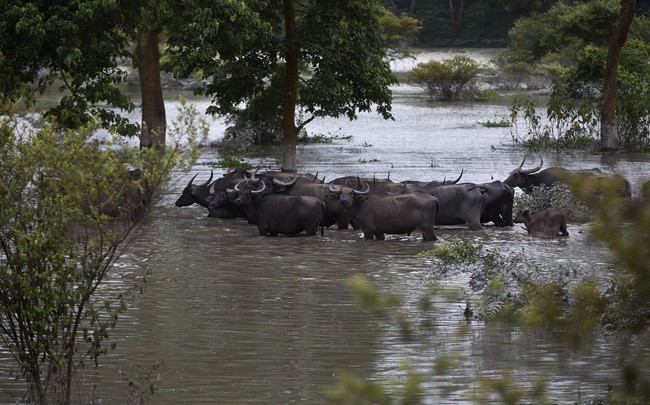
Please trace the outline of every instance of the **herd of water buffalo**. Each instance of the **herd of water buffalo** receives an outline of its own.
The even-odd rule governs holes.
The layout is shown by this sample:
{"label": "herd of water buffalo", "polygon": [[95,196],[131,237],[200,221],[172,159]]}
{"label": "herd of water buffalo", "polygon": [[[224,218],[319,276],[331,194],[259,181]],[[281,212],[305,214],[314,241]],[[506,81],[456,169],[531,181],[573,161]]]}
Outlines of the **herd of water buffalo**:
{"label": "herd of water buffalo", "polygon": [[425,240],[437,240],[433,226],[466,224],[471,230],[481,230],[484,224],[491,222],[498,227],[513,226],[514,222],[523,223],[529,233],[539,233],[568,235],[565,215],[556,207],[540,212],[524,210],[513,217],[514,194],[517,186],[527,194],[537,187],[549,187],[572,176],[614,180],[620,187],[620,195],[628,198],[631,194],[630,183],[620,174],[606,174],[599,169],[571,170],[559,167],[550,167],[542,170],[543,160],[535,168],[523,169],[524,161],[503,181],[493,181],[486,183],[459,183],[463,173],[454,181],[411,181],[395,182],[389,179],[363,178],[356,176],[341,177],[326,183],[315,175],[270,171],[262,172],[232,171],[213,181],[213,175],[203,184],[195,184],[193,176],[174,205],[181,207],[196,203],[208,209],[208,216],[219,218],[246,218],[250,224],[257,224],[260,235],[297,234],[302,232],[315,236],[320,228],[321,236],[324,228],[336,225],[337,229],[360,228],[366,239],[384,239],[384,234],[408,234],[419,229]]}

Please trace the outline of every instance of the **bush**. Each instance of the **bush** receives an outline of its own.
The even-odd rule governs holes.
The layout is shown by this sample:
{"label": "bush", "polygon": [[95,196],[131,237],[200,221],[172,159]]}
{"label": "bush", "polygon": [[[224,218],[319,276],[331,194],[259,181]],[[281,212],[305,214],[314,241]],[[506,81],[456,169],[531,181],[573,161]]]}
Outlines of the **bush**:
{"label": "bush", "polygon": [[28,393],[25,399],[31,403],[71,403],[73,392],[77,391],[79,402],[92,402],[92,390],[83,385],[81,368],[98,364],[99,358],[110,350],[109,335],[133,294],[140,290],[144,275],[137,280],[132,290],[97,293],[119,256],[121,249],[154,197],[166,182],[179,156],[179,149],[174,147],[137,149],[119,145],[113,141],[101,142],[93,137],[95,126],[89,126],[78,131],[57,131],[54,125],[46,125],[37,131],[20,127],[13,111],[0,111],[0,173],[4,174],[0,187],[0,340],[16,361],[27,384]]}
{"label": "bush", "polygon": [[565,214],[569,222],[589,222],[593,217],[593,211],[586,205],[574,196],[571,190],[566,184],[561,183],[557,183],[551,187],[535,187],[532,193],[528,194],[518,194],[515,198],[515,211],[520,211],[525,209],[529,209],[535,211],[541,211],[553,207],[560,207]]}
{"label": "bush", "polygon": [[463,55],[459,55],[452,58],[441,61],[433,60],[417,64],[410,73],[406,76],[406,82],[417,86],[423,89],[429,96],[431,100],[451,101],[460,100],[471,100],[481,98],[481,92],[476,79],[479,73],[483,72],[485,68],[472,58]]}

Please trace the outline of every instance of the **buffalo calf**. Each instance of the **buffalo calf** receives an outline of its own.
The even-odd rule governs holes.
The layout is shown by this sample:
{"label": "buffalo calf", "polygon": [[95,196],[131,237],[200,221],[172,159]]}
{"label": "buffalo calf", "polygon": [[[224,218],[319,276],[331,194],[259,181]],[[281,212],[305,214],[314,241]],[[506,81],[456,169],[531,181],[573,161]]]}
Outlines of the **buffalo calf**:
{"label": "buffalo calf", "polygon": [[565,215],[559,208],[553,207],[546,210],[539,212],[532,211],[527,209],[518,213],[514,220],[515,223],[524,223],[529,234],[538,235],[557,236],[559,232],[564,236],[568,236],[569,234],[567,230]]}

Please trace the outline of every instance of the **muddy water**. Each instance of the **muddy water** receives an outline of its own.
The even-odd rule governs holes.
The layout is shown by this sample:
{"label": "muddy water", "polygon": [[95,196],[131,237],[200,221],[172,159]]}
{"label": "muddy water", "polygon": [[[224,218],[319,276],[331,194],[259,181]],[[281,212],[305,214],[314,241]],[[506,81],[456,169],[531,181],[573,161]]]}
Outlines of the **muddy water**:
{"label": "muddy water", "polygon": [[[178,173],[112,275],[110,285],[117,289],[128,285],[146,269],[154,270],[143,294],[138,295],[112,335],[119,347],[104,359],[98,372],[87,368],[87,378],[98,383],[97,395],[109,404],[124,403],[128,385],[118,371],[137,377],[137,364],[146,369],[159,362],[160,368],[154,375],[158,386],[151,404],[253,404],[324,403],[322,391],[346,371],[374,380],[402,379],[404,359],[423,376],[422,403],[472,404],[478,398],[499,403],[481,388],[480,380],[503,377],[511,371],[510,388],[527,389],[540,379],[546,382],[551,402],[568,403],[606,392],[609,385],[620,386],[619,371],[626,358],[648,358],[647,337],[607,335],[594,337],[583,347],[575,351],[547,335],[473,321],[468,324],[463,316],[464,301],[447,292],[469,289],[466,273],[438,274],[445,270],[415,255],[434,246],[417,235],[389,236],[386,241],[365,241],[359,231],[326,230],[324,237],[257,237],[257,229],[241,220],[207,219],[205,209],[197,206],[178,208],[172,205],[189,178],[199,172],[197,180],[206,179],[219,154],[207,149],[189,173]],[[466,181],[502,180],[526,156],[529,161],[575,168],[595,167],[622,172],[636,185],[649,174],[650,159],[643,155],[604,156],[585,152],[530,154],[510,146],[510,128],[485,128],[478,123],[507,117],[508,97],[489,104],[431,104],[414,87],[395,88],[394,121],[384,121],[373,114],[363,114],[354,122],[329,118],[315,121],[307,128],[312,133],[353,137],[349,140],[335,140],[330,144],[301,145],[298,149],[299,169],[331,178],[351,174],[389,176],[394,180],[455,178],[462,169]],[[476,238],[490,248],[500,248],[506,254],[523,252],[532,259],[547,263],[550,272],[569,264],[578,275],[601,275],[615,270],[602,246],[588,239],[588,224],[569,224],[569,239],[537,239],[529,236],[519,227],[471,232],[460,227],[437,230],[442,240],[458,236]],[[425,341],[417,344],[405,342],[396,326],[380,321],[360,308],[345,283],[353,275],[365,276],[383,289],[406,295],[405,313],[430,321]],[[20,386],[13,381],[8,354],[0,351],[0,403],[14,403]],[[432,310],[423,315],[416,309],[418,298],[432,278],[440,281],[444,294],[436,295]],[[255,165],[278,168],[280,153],[271,150],[251,158]],[[436,361],[448,355],[456,360],[443,375],[435,372]],[[211,138],[220,138],[224,123],[213,122]],[[194,99],[200,110],[208,103]],[[176,103],[171,100],[168,110],[173,112]]]}

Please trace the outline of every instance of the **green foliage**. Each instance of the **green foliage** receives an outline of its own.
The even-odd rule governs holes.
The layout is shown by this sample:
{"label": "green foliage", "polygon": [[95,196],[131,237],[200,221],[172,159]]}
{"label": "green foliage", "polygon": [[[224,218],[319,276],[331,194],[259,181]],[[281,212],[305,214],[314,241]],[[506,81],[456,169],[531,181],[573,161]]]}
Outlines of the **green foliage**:
{"label": "green foliage", "polygon": [[406,78],[406,82],[417,86],[423,89],[429,96],[431,100],[453,101],[454,100],[469,100],[478,98],[480,92],[476,80],[477,75],[482,72],[485,68],[472,58],[463,55],[459,55],[450,59],[446,59],[442,61],[432,60],[426,62],[418,63]]}
{"label": "green foliage", "polygon": [[180,157],[181,151],[178,145],[164,149],[120,147],[113,139],[102,143],[93,137],[95,126],[88,126],[79,131],[58,132],[51,123],[36,131],[19,124],[12,111],[4,111],[0,118],[0,171],[4,174],[0,188],[0,337],[4,348],[12,353],[28,386],[27,401],[35,403],[70,403],[73,390],[81,398],[91,399],[83,384],[81,368],[98,364],[100,357],[108,352],[110,333],[132,298],[139,290],[147,275],[141,275],[132,287],[110,292],[101,288],[131,233],[169,177],[170,172]]}
{"label": "green foliage", "polygon": [[587,222],[593,219],[594,212],[579,199],[575,197],[570,188],[565,184],[561,183],[557,183],[551,187],[534,187],[532,192],[528,194],[519,194],[515,196],[515,208],[518,212],[527,209],[535,211],[541,211],[553,207],[558,207],[564,212],[569,222]]}
{"label": "green foliage", "polygon": [[509,32],[511,43],[503,56],[504,62],[524,62],[532,64],[541,62],[548,63],[557,63],[567,66],[573,63],[578,51],[588,45],[605,46],[610,38],[612,28],[617,20],[619,8],[619,2],[615,0],[597,0],[586,2],[577,2],[567,5],[557,2],[547,11],[542,13],[534,13],[518,20]]}
{"label": "green foliage", "polygon": [[351,135],[344,135],[332,134],[328,135],[322,134],[315,134],[310,136],[305,133],[298,137],[298,142],[306,144],[313,143],[330,144],[336,140],[345,140],[349,141],[354,137]]}
{"label": "green foliage", "polygon": [[387,52],[389,59],[399,59],[413,56],[407,45],[413,42],[417,37],[421,29],[419,20],[410,16],[406,12],[396,15],[385,9],[381,14],[378,21],[382,38],[387,48]]}
{"label": "green foliage", "polygon": [[421,258],[435,257],[436,258],[447,264],[460,263],[475,263],[479,258],[480,253],[482,252],[483,246],[481,243],[474,243],[467,239],[460,238],[456,239],[450,239],[430,250],[418,254],[417,256]]}
{"label": "green foliage", "polygon": [[[578,54],[576,65],[567,69],[554,83],[548,109],[548,117],[552,121],[566,127],[573,121],[573,128],[567,129],[566,134],[571,135],[579,133],[596,135],[600,131],[600,112],[602,93],[602,83],[604,79],[607,54],[607,49],[589,46]],[[622,50],[619,68],[618,92],[616,109],[617,117],[617,131],[623,148],[630,150],[646,149],[650,148],[650,67],[647,62],[650,57],[650,45],[630,39]]]}
{"label": "green foliage", "polygon": [[247,162],[244,158],[233,155],[227,154],[222,156],[216,164],[220,167],[235,170],[239,169],[240,170],[250,170],[252,167],[251,163]]}
{"label": "green foliage", "polygon": [[501,119],[499,120],[494,120],[496,121],[488,120],[483,122],[479,122],[481,125],[487,128],[508,128],[512,126],[512,124],[509,120],[505,119]]}
{"label": "green foliage", "polygon": [[[468,273],[471,293],[466,295],[467,303],[464,314],[468,320],[479,319],[487,323],[507,322],[518,328],[540,331],[577,351],[589,342],[596,333],[613,330],[643,332],[648,329],[650,316],[650,181],[646,182],[638,199],[621,198],[618,182],[612,181],[576,179],[570,186],[571,193],[593,212],[591,234],[607,245],[616,259],[617,271],[603,279],[603,274],[584,277],[579,275],[575,264],[570,262],[539,262],[523,250],[519,252],[502,248],[485,249],[482,243],[465,239],[453,240],[417,256],[431,261],[430,279],[443,279],[453,272]],[[417,327],[417,320],[435,312],[429,297],[429,305],[420,305],[414,315],[406,316],[399,305],[406,305],[400,300],[388,301],[392,294],[376,290],[367,280],[357,278],[353,284],[355,292],[372,311],[384,321],[399,322],[400,329],[408,330],[410,341],[426,341],[429,331]],[[480,403],[517,403],[534,398],[534,403],[547,403],[547,384],[543,378],[536,379],[530,387],[520,388],[513,380],[514,370],[499,377],[482,378],[478,382],[481,390],[471,400]],[[649,382],[644,364],[630,357],[621,367],[622,389],[609,392],[605,397],[584,402],[594,404],[647,403],[650,398]],[[386,403],[398,403],[405,397],[389,389],[390,384],[369,383],[354,377],[355,385],[339,382],[337,387],[340,399],[347,392],[355,393],[355,403],[382,403],[368,392],[379,392],[391,399]],[[425,374],[413,375],[407,373],[407,383],[420,384]],[[437,364],[446,364],[445,357],[433,352]],[[449,366],[436,368],[436,372],[448,373]],[[560,195],[570,193],[563,185]],[[597,189],[600,197],[592,198]],[[426,291],[435,294],[440,291]]]}
{"label": "green foliage", "polygon": [[[572,111],[567,108],[549,105],[549,111],[546,121],[540,116],[532,100],[528,97],[526,100],[516,99],[511,109],[511,119],[513,123],[511,131],[511,136],[514,144],[520,144],[530,150],[555,150],[596,148],[598,136],[598,131],[595,126],[599,123],[593,111],[587,112],[582,109],[583,116],[580,112]],[[526,133],[520,134],[518,124],[522,119]],[[557,97],[558,102],[562,102],[561,97]]]}
{"label": "green foliage", "polygon": [[[197,14],[194,0],[189,0],[178,9],[180,27],[175,27],[169,38],[169,68],[177,77],[188,77],[200,70],[207,82],[198,92],[213,96],[213,104],[209,109],[210,113],[243,117],[232,121],[245,131],[232,132],[235,137],[252,132],[252,139],[270,143],[279,141],[285,63],[284,23],[281,4],[264,1],[242,2],[229,2],[225,5],[218,4]],[[378,1],[340,1],[325,3],[313,0],[300,5],[296,29],[300,60],[301,80],[298,85],[298,101],[300,122],[296,123],[298,130],[315,118],[324,116],[356,118],[357,113],[375,110],[385,118],[390,118],[392,93],[389,88],[396,80],[385,57],[384,43],[379,33],[378,19],[382,11]],[[219,54],[218,63],[213,59]]]}
{"label": "green foliage", "polygon": [[22,100],[29,106],[35,102],[37,94],[54,85],[58,86],[62,96],[58,105],[49,109],[46,114],[55,118],[58,124],[66,128],[76,128],[89,124],[97,116],[104,127],[114,129],[124,134],[133,135],[138,131],[138,125],[130,123],[109,107],[131,111],[136,107],[128,97],[120,93],[119,86],[126,78],[126,72],[118,66],[118,62],[129,55],[129,43],[133,37],[127,23],[124,3],[115,1],[83,2],[74,1],[54,2],[28,1],[3,5],[0,20],[0,53],[2,61],[0,65],[0,94],[12,101]]}

